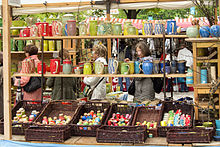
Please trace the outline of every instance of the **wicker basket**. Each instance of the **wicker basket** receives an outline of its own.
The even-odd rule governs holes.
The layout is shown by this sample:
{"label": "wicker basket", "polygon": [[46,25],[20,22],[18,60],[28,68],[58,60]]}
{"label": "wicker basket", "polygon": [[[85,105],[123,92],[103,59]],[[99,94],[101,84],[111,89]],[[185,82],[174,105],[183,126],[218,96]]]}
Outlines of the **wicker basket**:
{"label": "wicker basket", "polygon": [[[110,107],[110,103],[100,102],[87,102],[86,104],[82,105],[83,106],[79,108],[81,109],[78,109],[76,116],[73,120],[70,125],[71,125],[72,129],[72,135],[77,136],[83,136],[94,137],[96,136],[96,132],[97,128],[99,128],[105,121]],[[101,125],[77,125],[81,116],[85,113],[89,113],[91,110],[96,111],[101,110],[99,111],[104,112],[104,109],[107,109],[107,111],[105,112],[103,117],[101,121]],[[89,130],[86,128],[90,128]],[[85,128],[87,129],[84,129]]]}
{"label": "wicker basket", "polygon": [[167,141],[168,143],[179,144],[183,144],[200,143],[209,143],[211,141],[212,137],[212,132],[211,130],[207,130],[189,129],[176,129],[174,130],[172,129],[167,132]]}
{"label": "wicker basket", "polygon": [[79,109],[78,102],[76,101],[70,101],[66,102],[60,101],[53,101],[48,104],[48,105],[34,122],[34,126],[29,127],[25,132],[25,137],[27,141],[39,141],[58,142],[63,142],[71,136],[71,129],[68,125],[48,125],[38,124],[41,123],[44,116],[51,117],[59,116],[61,113],[65,115],[68,115],[72,117],[72,121],[74,119],[76,111]]}
{"label": "wicker basket", "polygon": [[194,125],[194,129],[200,129],[211,130],[212,132],[212,136],[215,136],[216,132],[216,127],[215,120],[210,120],[209,122],[212,122],[213,126],[211,127],[195,127],[198,126],[202,126],[203,124],[203,122],[207,122],[209,121],[207,120],[202,120],[204,121],[200,120],[195,120]]}
{"label": "wicker basket", "polygon": [[146,133],[146,129],[145,127],[135,126],[118,127],[106,126],[101,126],[97,131],[96,139],[98,143],[144,143],[147,137]]}
{"label": "wicker basket", "polygon": [[58,125],[55,130],[54,127],[36,126],[38,127],[29,127],[29,128],[25,130],[25,137],[26,141],[37,141],[54,142],[63,142],[69,138],[70,138],[71,134],[71,128],[69,126],[61,127],[63,126],[58,127]]}
{"label": "wicker basket", "polygon": [[165,101],[166,102],[163,102],[162,111],[162,113],[163,111],[162,116],[160,121],[162,121],[164,113],[168,113],[170,110],[174,110],[175,111],[179,109],[183,110],[182,111],[182,113],[191,115],[191,117],[190,126],[186,127],[181,127],[175,126],[171,127],[167,126],[161,126],[159,122],[158,129],[158,133],[160,137],[166,137],[166,134],[168,130],[173,129],[173,130],[176,129],[188,129],[192,128],[193,124],[194,114],[194,109],[193,105],[189,105],[184,103],[179,104],[178,102],[174,101]]}
{"label": "wicker basket", "polygon": [[[37,101],[30,101],[25,100],[21,101],[18,101],[20,102],[16,105],[15,106],[12,110],[12,117],[15,117],[16,115],[17,110],[21,109],[19,108],[23,108],[25,109],[25,113],[28,117],[34,109],[35,110],[36,110],[41,112],[46,105],[47,104],[41,104],[41,102]],[[12,134],[15,135],[24,135],[25,133],[25,129],[26,129],[33,123],[15,123],[17,124],[12,124]],[[0,133],[3,134],[4,132],[4,119],[0,120]],[[21,125],[21,127],[15,127],[15,125]],[[36,120],[36,119],[37,118],[33,119]]]}
{"label": "wicker basket", "polygon": [[[136,122],[143,122],[145,121],[150,122],[152,121],[157,122],[157,126],[159,124],[162,116],[162,111],[160,110],[155,110],[155,107],[137,107],[135,113],[132,123],[132,126],[135,126],[136,124]],[[157,128],[153,128],[151,129],[147,129],[148,134],[149,133],[152,133],[154,137],[158,137],[158,135]],[[145,125],[144,127],[146,127]]]}

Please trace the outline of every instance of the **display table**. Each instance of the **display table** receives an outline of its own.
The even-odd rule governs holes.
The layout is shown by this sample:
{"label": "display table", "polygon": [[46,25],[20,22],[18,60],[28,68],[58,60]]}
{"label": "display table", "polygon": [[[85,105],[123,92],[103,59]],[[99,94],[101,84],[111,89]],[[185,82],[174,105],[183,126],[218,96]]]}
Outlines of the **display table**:
{"label": "display table", "polygon": [[[89,145],[90,147],[93,146],[101,145],[108,146],[129,146],[133,145],[138,146],[182,146],[182,144],[168,144],[165,137],[159,137],[151,138],[147,138],[146,142],[143,144],[138,144],[112,143],[97,143],[95,137],[80,137],[74,136],[64,142],[63,145]],[[22,142],[23,145],[16,144],[17,147],[21,147],[20,146],[24,147],[25,145],[25,143],[27,143],[27,146],[31,146],[29,143],[31,142],[26,142],[24,136],[18,135],[14,135],[13,134],[12,139],[14,141],[6,141],[6,143],[10,143],[11,142],[11,144],[7,144],[11,146],[15,145],[16,141]],[[210,143],[205,143],[207,144],[202,143],[186,144],[183,146],[220,146],[220,142],[213,141]],[[45,143],[52,144],[51,142],[37,142],[32,141],[31,143],[44,143],[43,145],[43,146],[47,146]],[[3,139],[4,139],[4,135],[0,135],[0,145],[0,147]],[[62,145],[59,142],[58,146]],[[42,146],[42,144],[39,144],[40,147],[40,145]],[[34,144],[33,146],[35,146]],[[5,146],[5,143],[4,144]]]}

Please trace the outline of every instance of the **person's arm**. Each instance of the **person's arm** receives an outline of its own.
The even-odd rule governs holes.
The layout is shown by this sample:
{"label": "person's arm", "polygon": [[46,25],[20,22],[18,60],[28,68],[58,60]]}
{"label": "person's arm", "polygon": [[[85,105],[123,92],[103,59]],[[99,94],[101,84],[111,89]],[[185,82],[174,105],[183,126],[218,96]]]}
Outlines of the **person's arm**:
{"label": "person's arm", "polygon": [[46,85],[50,88],[52,88],[54,86],[54,82],[55,78],[53,77],[49,78],[48,78],[46,82]]}

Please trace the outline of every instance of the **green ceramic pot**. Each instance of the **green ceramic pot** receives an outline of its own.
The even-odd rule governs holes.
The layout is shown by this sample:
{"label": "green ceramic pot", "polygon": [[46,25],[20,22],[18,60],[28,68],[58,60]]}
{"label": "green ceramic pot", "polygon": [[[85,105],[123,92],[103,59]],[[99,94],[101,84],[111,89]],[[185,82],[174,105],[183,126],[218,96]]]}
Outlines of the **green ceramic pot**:
{"label": "green ceramic pot", "polygon": [[127,29],[128,36],[129,35],[136,35],[136,28],[133,26],[129,26]]}
{"label": "green ceramic pot", "polygon": [[113,35],[122,35],[122,25],[119,23],[115,23],[117,24],[113,24]]}
{"label": "green ceramic pot", "polygon": [[90,20],[89,25],[89,30],[90,36],[97,36],[97,21],[95,20]]}
{"label": "green ceramic pot", "polygon": [[87,35],[87,24],[85,22],[81,22],[79,25],[79,35],[82,36],[83,36]]}
{"label": "green ceramic pot", "polygon": [[186,33],[187,37],[192,38],[197,38],[199,35],[199,31],[198,26],[190,26],[192,27],[188,27],[186,31]]}

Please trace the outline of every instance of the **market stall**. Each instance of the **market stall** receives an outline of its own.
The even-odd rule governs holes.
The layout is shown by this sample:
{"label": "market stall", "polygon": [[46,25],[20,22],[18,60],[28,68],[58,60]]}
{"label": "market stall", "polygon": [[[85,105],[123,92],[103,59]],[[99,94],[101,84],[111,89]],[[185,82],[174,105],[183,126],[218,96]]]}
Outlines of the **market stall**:
{"label": "market stall", "polygon": [[[168,131],[167,138],[168,143],[177,143],[184,144],[181,134],[182,130],[185,130],[186,143],[207,143],[211,141],[215,130],[214,126],[215,122],[210,125],[211,129],[198,129],[194,123],[194,109],[189,100],[184,99],[184,102],[160,102],[156,103],[151,106],[138,107],[131,104],[120,104],[96,102],[89,102],[80,106],[77,101],[63,102],[65,101],[56,102],[52,102],[41,108],[44,110],[35,114],[36,107],[32,109],[23,115],[23,109],[14,108],[11,115],[11,94],[10,90],[11,86],[10,81],[11,77],[9,73],[10,69],[10,42],[9,27],[10,21],[9,14],[3,13],[4,71],[4,104],[5,108],[4,127],[5,139],[11,140],[11,129],[13,133],[16,128],[11,128],[11,119],[13,117],[13,123],[22,123],[19,127],[24,128],[26,141],[38,141],[65,142],[70,137],[69,144],[86,144],[85,142],[96,145],[104,143],[110,143],[116,145],[123,143],[139,144],[144,143],[147,137],[157,137],[158,136],[165,137]],[[127,35],[117,31],[118,34],[97,35],[97,31],[93,36],[94,31],[91,27],[89,31],[90,36],[86,35],[75,36],[75,34],[67,36],[57,35],[52,36],[39,34],[35,36],[22,36],[14,39],[17,40],[41,40],[41,46],[42,56],[41,61],[44,62],[44,44],[45,40],[56,40],[61,41],[61,50],[63,50],[63,40],[68,39],[76,39],[80,40],[87,39],[106,39],[108,48],[108,59],[112,58],[111,45],[111,39],[119,39],[158,38],[163,39],[163,44],[165,44],[165,38],[186,38],[186,35],[176,35],[176,32],[169,35],[165,35],[164,24],[160,24],[160,28],[154,30],[156,35],[149,34],[141,35],[137,35],[136,27],[130,26],[131,31],[124,29],[124,31],[128,31]],[[43,65],[38,70],[44,71],[36,74],[34,70],[13,75],[15,76],[38,77],[68,77],[83,77],[87,76],[94,77],[141,77],[145,78],[186,77],[185,71],[171,74],[162,70],[153,73],[153,63],[144,63],[151,69],[143,69],[144,74],[131,72],[129,68],[123,67],[124,73],[121,71],[117,75],[118,69],[113,72],[109,67],[106,73],[104,73],[104,67],[101,73],[92,74],[91,70],[85,70],[89,73],[78,72],[73,73],[72,70],[63,70],[67,73],[61,73],[60,67],[56,67],[54,71],[46,72]],[[62,12],[76,11],[94,8],[104,7],[96,5],[96,0],[91,5],[90,1],[68,2],[61,3],[49,2],[42,4],[39,2],[30,6],[29,1],[24,1],[21,8],[13,8],[13,14],[26,14],[44,12],[58,12],[62,9]],[[145,1],[139,1],[136,3],[121,0],[119,4],[112,4],[111,8],[120,8],[132,9],[138,6],[148,7],[173,8],[173,5],[181,7],[188,7],[192,6],[192,2],[187,1],[173,2],[160,2],[145,3]],[[23,125],[29,116],[31,119],[30,114],[38,118],[32,120],[26,130]],[[3,1],[3,12],[8,12],[9,8],[7,1]],[[92,138],[79,137],[82,139],[70,136],[94,136]],[[148,120],[141,120],[140,114],[150,119]],[[55,60],[54,67],[56,62],[63,63],[63,57],[61,61]],[[165,142],[163,145],[168,145],[164,138],[159,138]],[[196,137],[191,134],[192,130],[198,136]],[[165,70],[165,58],[162,67]],[[165,57],[165,45],[163,45],[163,50]],[[106,19],[110,20],[109,12]],[[53,74],[57,72],[56,68],[60,70],[57,74]],[[43,91],[40,99],[43,100]],[[177,133],[176,138],[171,137]],[[68,5],[76,5],[76,7],[72,7]],[[108,67],[114,66],[109,63]],[[131,74],[124,74],[129,71]],[[110,4],[106,6],[110,9]],[[21,117],[24,122],[20,122]],[[166,97],[166,93],[164,93],[164,98]],[[152,140],[155,144],[155,138]],[[156,117],[150,118],[151,115]],[[88,69],[92,66],[88,65]],[[136,67],[133,64],[133,69]],[[172,129],[177,131],[172,132]],[[44,23],[45,26],[49,25]],[[86,69],[84,64],[84,70]],[[204,125],[203,127],[208,127]]]}

